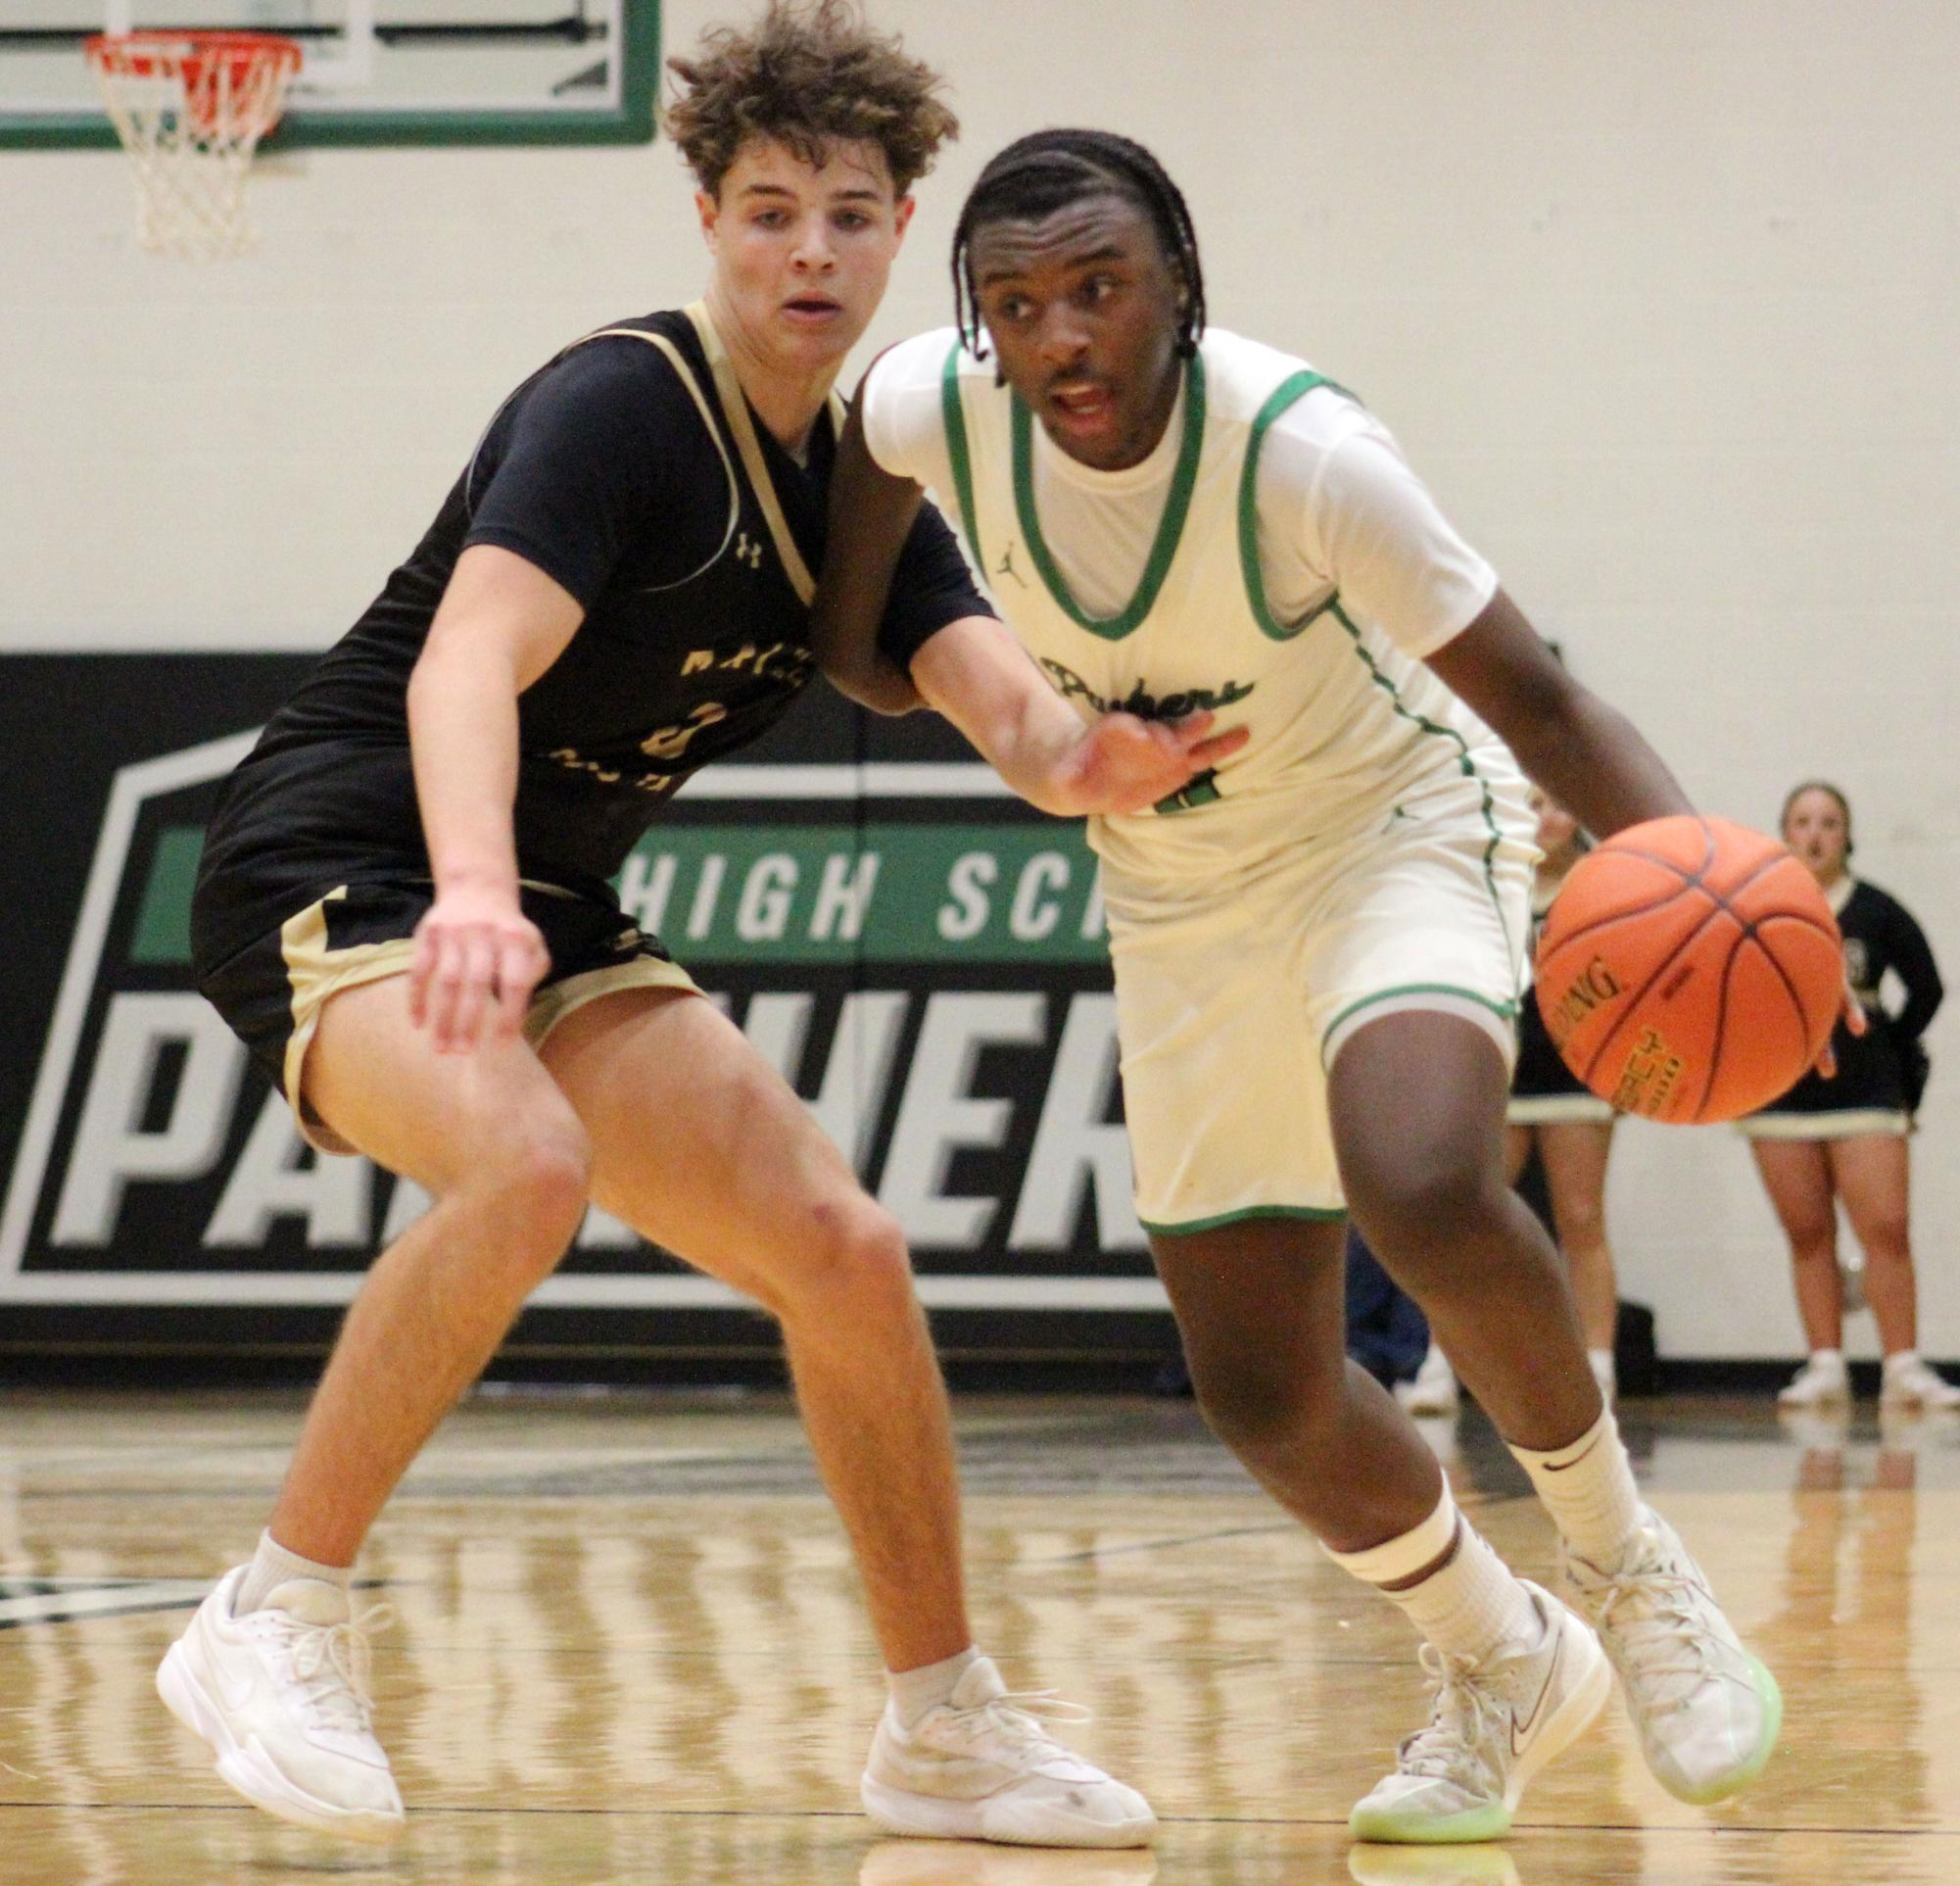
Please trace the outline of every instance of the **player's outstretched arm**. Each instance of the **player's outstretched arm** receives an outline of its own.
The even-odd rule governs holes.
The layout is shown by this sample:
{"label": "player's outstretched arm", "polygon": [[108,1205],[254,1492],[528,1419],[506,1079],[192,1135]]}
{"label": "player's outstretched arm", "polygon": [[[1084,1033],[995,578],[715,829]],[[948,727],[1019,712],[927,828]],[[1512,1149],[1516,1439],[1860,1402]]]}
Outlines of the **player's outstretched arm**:
{"label": "player's outstretched arm", "polygon": [[947,625],[929,638],[912,660],[912,680],[925,701],[954,722],[1017,794],[1042,809],[1061,816],[1141,812],[1184,789],[1198,774],[1229,757],[1249,737],[1243,726],[1213,736],[1211,713],[1193,714],[1175,722],[1148,721],[1127,713],[1108,713],[1085,723],[1060,697],[1005,626],[992,617],[967,617]]}
{"label": "player's outstretched arm", "polygon": [[1574,679],[1502,588],[1467,628],[1428,657],[1428,666],[1507,744],[1528,775],[1577,816],[1583,828],[1601,838],[1645,820],[1693,811],[1687,796],[1654,750],[1627,718]]}
{"label": "player's outstretched arm", "polygon": [[561,586],[525,558],[494,545],[474,545],[460,556],[408,684],[407,708],[417,797],[437,893],[417,931],[410,976],[410,1013],[443,1052],[467,1052],[489,1034],[515,1035],[549,960],[542,939],[520,910],[513,821],[519,745],[517,699],[558,657],[583,619],[583,607]]}
{"label": "player's outstretched arm", "polygon": [[846,697],[878,712],[899,715],[922,704],[910,676],[878,647],[878,634],[899,558],[924,497],[919,484],[887,472],[875,461],[863,438],[861,386],[839,437],[831,482],[826,552],[812,611],[812,646],[823,673]]}

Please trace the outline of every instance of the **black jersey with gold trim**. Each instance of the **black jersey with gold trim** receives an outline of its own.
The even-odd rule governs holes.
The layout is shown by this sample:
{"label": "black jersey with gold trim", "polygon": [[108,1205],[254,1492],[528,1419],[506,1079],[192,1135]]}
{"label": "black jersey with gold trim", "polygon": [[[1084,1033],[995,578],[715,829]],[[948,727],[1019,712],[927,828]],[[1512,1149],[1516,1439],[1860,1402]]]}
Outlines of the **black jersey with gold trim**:
{"label": "black jersey with gold trim", "polygon": [[[208,835],[196,917],[200,957],[242,946],[282,905],[347,879],[428,874],[409,757],[406,686],[458,555],[472,544],[499,544],[546,570],[586,607],[583,623],[552,667],[520,697],[515,833],[522,876],[586,890],[609,880],[668,796],[696,768],[754,741],[786,713],[815,672],[807,639],[812,573],[820,566],[839,408],[835,403],[813,429],[806,463],[793,459],[750,411],[705,310],[698,305],[619,323],[569,346],[504,400],[424,538],[357,623],[272,719],[229,784]],[[926,506],[904,550],[880,642],[901,663],[936,629],[964,615],[989,613],[943,520]],[[254,895],[226,894],[223,879],[250,877]]]}
{"label": "black jersey with gold trim", "polygon": [[[1846,978],[1867,1017],[1867,1032],[1855,1037],[1840,1018],[1831,1038],[1838,1073],[1830,1080],[1812,1070],[1763,1111],[1770,1113],[1834,1113],[1851,1111],[1908,1111],[1916,1109],[1925,1075],[1918,1063],[1921,1037],[1943,999],[1943,985],[1925,934],[1909,911],[1893,895],[1859,878],[1832,899],[1843,941]],[[1897,1014],[1888,1014],[1881,1001],[1881,987],[1888,973],[1896,978],[1904,996]]]}

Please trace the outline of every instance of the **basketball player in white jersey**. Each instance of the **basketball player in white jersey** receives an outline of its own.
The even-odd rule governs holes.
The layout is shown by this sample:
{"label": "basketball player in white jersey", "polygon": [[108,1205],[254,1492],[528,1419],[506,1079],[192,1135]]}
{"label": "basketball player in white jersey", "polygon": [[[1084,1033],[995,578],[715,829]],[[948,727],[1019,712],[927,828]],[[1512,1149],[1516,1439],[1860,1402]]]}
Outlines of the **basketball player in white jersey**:
{"label": "basketball player in white jersey", "polygon": [[[1034,803],[1067,809],[1049,780],[1084,718],[1215,713],[1247,744],[1150,812],[1091,819],[1109,914],[1137,1199],[1212,1426],[1340,1564],[1385,1592],[1418,1626],[1436,1692],[1431,1718],[1351,1818],[1368,1840],[1468,1842],[1503,1834],[1527,1778],[1584,1731],[1619,1676],[1651,1769],[1683,1801],[1720,1801],[1762,1771],[1782,1719],[1775,1679],[1740,1643],[1678,1536],[1641,1501],[1610,1411],[1601,1403],[1556,1252],[1504,1179],[1504,1122],[1534,853],[1526,773],[1601,833],[1690,808],[1678,784],[1630,723],[1570,680],[1359,402],[1293,358],[1206,326],[1196,241],[1181,197],[1147,150],[1103,132],[1050,131],[1018,142],[987,166],[965,206],[953,256],[961,325],[905,342],[873,364],[840,446],[816,627],[819,659],[847,693],[885,711],[936,706]],[[1341,1221],[1346,1213],[1413,1296],[1537,1486],[1560,1532],[1583,1619],[1507,1570],[1457,1512],[1432,1456],[1389,1395],[1343,1356]],[[946,624],[900,664],[868,632],[926,486],[956,515],[1002,615]]]}

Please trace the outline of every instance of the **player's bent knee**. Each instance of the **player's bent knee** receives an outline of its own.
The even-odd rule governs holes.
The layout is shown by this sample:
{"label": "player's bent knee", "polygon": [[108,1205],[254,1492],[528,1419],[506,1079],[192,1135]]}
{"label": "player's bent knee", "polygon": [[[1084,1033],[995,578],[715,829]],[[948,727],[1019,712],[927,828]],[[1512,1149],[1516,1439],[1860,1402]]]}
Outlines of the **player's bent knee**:
{"label": "player's bent knee", "polygon": [[821,1201],[810,1213],[808,1235],[791,1271],[781,1280],[789,1305],[815,1300],[833,1303],[841,1295],[867,1306],[881,1301],[909,1307],[914,1294],[909,1251],[898,1220],[860,1191]]}
{"label": "player's bent knee", "polygon": [[1361,1185],[1349,1182],[1349,1203],[1377,1256],[1391,1264],[1423,1264],[1458,1248],[1466,1232],[1487,1220],[1498,1207],[1499,1194],[1482,1167],[1468,1162],[1440,1162],[1381,1176]]}
{"label": "player's bent knee", "polygon": [[550,1274],[578,1229],[589,1199],[592,1168],[591,1143],[569,1109],[562,1120],[537,1121],[485,1148],[473,1188],[488,1199],[505,1237],[501,1241],[516,1262]]}
{"label": "player's bent knee", "polygon": [[1338,1412],[1342,1384],[1332,1379],[1318,1381],[1283,1371],[1248,1369],[1243,1357],[1193,1358],[1190,1365],[1195,1398],[1208,1427],[1236,1454],[1257,1458],[1276,1450],[1299,1450],[1308,1436],[1331,1425]]}

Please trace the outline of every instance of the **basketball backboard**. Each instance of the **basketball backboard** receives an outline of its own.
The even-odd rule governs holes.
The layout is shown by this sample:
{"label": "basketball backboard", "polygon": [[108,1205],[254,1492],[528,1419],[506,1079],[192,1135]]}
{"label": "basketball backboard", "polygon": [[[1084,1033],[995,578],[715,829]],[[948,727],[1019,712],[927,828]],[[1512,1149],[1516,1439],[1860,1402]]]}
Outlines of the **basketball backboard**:
{"label": "basketball backboard", "polygon": [[313,145],[642,141],[652,136],[658,67],[658,0],[7,0],[0,8],[0,148],[110,146],[116,141],[81,48],[91,33],[158,28],[268,32],[297,39],[305,62],[289,92],[286,117],[267,149]]}

